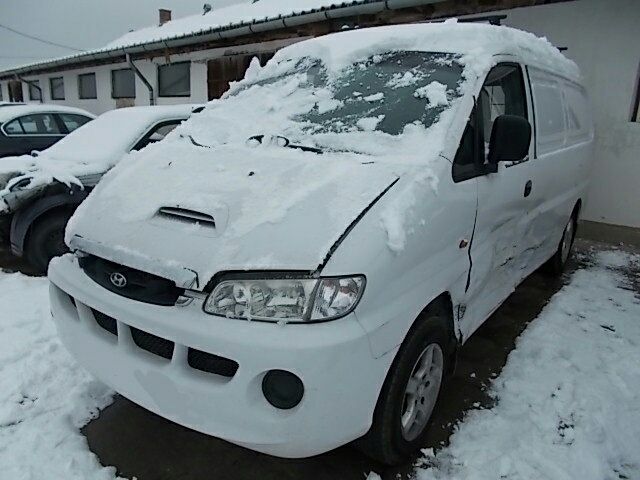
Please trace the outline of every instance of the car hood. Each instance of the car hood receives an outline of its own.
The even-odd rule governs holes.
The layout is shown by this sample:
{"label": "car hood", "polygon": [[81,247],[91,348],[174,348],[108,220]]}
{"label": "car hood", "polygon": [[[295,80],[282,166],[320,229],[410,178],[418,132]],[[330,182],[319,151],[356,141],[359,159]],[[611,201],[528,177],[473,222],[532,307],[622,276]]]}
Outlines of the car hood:
{"label": "car hood", "polygon": [[311,272],[322,266],[334,246],[361,214],[397,180],[398,174],[393,166],[372,161],[371,157],[349,154],[318,154],[271,146],[202,148],[173,141],[162,148],[142,152],[130,162],[123,162],[107,174],[69,222],[66,238],[70,246],[144,271],[172,279],[183,286],[194,282],[201,288],[218,272],[244,270],[298,270]]}

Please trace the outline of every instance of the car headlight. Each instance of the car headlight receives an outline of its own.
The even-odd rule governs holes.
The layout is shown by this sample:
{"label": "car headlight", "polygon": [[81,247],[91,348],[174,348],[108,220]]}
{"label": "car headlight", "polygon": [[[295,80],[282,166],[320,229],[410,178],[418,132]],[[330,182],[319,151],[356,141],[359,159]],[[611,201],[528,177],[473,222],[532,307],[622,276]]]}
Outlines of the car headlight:
{"label": "car headlight", "polygon": [[365,276],[358,276],[314,278],[257,278],[242,277],[225,279],[218,283],[206,300],[203,308],[206,313],[237,319],[269,321],[276,322],[310,322],[331,320],[345,316],[353,310],[362,296],[365,284]]}

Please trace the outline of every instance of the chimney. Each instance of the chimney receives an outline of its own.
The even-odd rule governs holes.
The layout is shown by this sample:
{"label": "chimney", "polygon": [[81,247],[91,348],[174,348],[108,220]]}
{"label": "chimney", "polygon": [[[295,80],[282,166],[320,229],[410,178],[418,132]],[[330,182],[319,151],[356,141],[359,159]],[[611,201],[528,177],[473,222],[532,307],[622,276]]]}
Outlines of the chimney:
{"label": "chimney", "polygon": [[170,21],[171,21],[171,10],[165,9],[159,9],[159,25],[161,26],[166,23]]}

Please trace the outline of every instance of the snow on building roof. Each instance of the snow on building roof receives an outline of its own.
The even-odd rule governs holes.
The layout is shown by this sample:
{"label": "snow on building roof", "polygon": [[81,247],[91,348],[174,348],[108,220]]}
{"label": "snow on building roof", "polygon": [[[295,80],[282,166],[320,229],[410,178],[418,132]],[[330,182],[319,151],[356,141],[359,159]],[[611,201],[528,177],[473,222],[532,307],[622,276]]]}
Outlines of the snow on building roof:
{"label": "snow on building roof", "polygon": [[445,0],[348,0],[342,1],[328,0],[247,0],[246,3],[215,9],[205,14],[198,14],[170,21],[160,26],[150,26],[126,34],[103,47],[49,60],[24,65],[0,72],[0,78],[7,78],[15,74],[23,74],[47,68],[58,68],[68,64],[120,56],[124,53],[137,53],[204,41],[218,40],[332,19],[362,14],[371,14],[383,11],[437,3]]}

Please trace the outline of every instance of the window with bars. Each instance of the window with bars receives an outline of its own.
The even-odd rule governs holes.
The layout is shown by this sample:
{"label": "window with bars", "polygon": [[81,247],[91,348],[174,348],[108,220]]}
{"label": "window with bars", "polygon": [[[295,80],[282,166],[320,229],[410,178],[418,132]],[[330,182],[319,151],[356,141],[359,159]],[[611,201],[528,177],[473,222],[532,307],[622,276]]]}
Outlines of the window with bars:
{"label": "window with bars", "polygon": [[65,100],[64,82],[63,77],[51,77],[50,80],[50,84],[51,100]]}
{"label": "window with bars", "polygon": [[177,97],[190,96],[190,62],[181,62],[158,66],[158,88],[159,96],[164,97]]}
{"label": "window with bars", "polygon": [[29,99],[33,101],[38,101],[42,100],[42,93],[39,80],[30,80],[28,83],[29,95]]}
{"label": "window with bars", "polygon": [[97,97],[96,77],[95,73],[89,73],[85,74],[78,75],[78,93],[80,99],[96,99]]}
{"label": "window with bars", "polygon": [[136,95],[135,90],[135,75],[133,69],[121,69],[117,70],[112,70],[111,74],[112,78],[112,98],[116,99],[119,98],[135,98]]}

